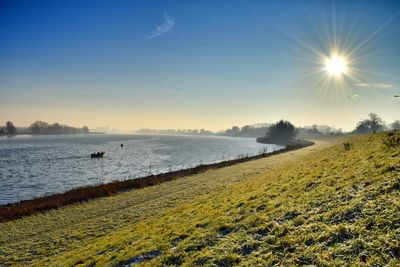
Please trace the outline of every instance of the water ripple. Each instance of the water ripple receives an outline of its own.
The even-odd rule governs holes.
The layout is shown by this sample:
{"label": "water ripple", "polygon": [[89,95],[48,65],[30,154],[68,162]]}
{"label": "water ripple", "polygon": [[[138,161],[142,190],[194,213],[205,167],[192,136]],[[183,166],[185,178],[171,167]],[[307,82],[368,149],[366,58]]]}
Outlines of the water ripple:
{"label": "water ripple", "polygon": [[[117,180],[131,179],[143,176],[192,167],[202,164],[208,164],[236,158],[241,155],[253,155],[260,154],[266,147],[269,152],[280,148],[279,146],[258,144],[254,139],[240,138],[192,136],[98,135],[76,135],[72,136],[37,136],[9,138],[0,138],[0,204],[11,203],[40,196],[62,192],[73,188],[92,184],[105,183]],[[90,154],[98,151],[106,151],[104,159],[91,159]],[[124,147],[119,147],[122,142]]]}

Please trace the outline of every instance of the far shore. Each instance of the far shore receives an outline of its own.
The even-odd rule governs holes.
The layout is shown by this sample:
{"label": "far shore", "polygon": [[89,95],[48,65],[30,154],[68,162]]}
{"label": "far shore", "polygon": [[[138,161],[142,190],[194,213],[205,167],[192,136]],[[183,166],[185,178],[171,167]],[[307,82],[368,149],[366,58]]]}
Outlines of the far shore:
{"label": "far shore", "polygon": [[191,168],[185,169],[143,177],[121,181],[116,181],[105,184],[93,185],[72,189],[63,193],[40,197],[15,203],[0,205],[0,222],[19,218],[39,212],[54,209],[74,203],[111,195],[124,191],[132,189],[137,189],[146,187],[177,179],[183,177],[204,172],[208,170],[226,167],[236,164],[258,159],[272,156],[309,146],[314,145],[312,141],[303,140],[302,142],[292,142],[287,145],[286,148],[269,153],[264,153],[254,156],[244,157],[232,160],[224,161],[216,163],[201,165]]}
{"label": "far shore", "polygon": [[12,135],[4,134],[0,134],[0,137],[6,137],[23,136],[40,136],[61,135],[82,135],[99,134],[108,134],[105,132],[90,132],[88,133],[66,133],[54,134],[56,133],[47,134],[43,133],[43,134],[23,133],[17,133]]}

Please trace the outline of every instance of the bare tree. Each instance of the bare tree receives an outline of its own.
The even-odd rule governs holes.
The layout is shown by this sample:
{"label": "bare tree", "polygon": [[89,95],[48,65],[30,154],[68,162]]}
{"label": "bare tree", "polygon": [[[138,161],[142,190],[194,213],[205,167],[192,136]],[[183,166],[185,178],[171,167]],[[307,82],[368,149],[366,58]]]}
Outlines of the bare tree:
{"label": "bare tree", "polygon": [[398,120],[394,121],[391,125],[391,128],[395,130],[400,130],[400,120]]}
{"label": "bare tree", "polygon": [[375,113],[370,113],[368,119],[363,120],[358,123],[354,132],[360,134],[371,132],[375,132],[384,130],[385,126],[385,124],[383,120]]}
{"label": "bare tree", "polygon": [[369,116],[370,127],[371,131],[375,132],[380,131],[384,129],[384,123],[382,119],[375,113],[370,113]]}
{"label": "bare tree", "polygon": [[6,127],[6,131],[8,135],[15,135],[17,131],[16,132],[16,127],[14,125],[11,121],[7,121],[6,124],[5,129]]}

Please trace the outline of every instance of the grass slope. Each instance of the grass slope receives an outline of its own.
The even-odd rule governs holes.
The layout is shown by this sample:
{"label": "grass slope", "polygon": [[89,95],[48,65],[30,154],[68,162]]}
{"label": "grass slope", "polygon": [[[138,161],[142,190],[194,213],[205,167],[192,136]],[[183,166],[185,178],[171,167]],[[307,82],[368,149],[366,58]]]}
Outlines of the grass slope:
{"label": "grass slope", "polygon": [[[369,266],[376,264],[394,266],[400,266],[400,147],[396,141],[384,146],[383,140],[388,140],[387,133],[352,137],[347,139],[352,145],[348,151],[344,149],[342,141],[330,144],[319,142],[314,146],[279,155],[206,172],[150,187],[95,200],[0,224],[0,265],[68,266],[72,265],[93,266],[130,266],[134,265],[155,266],[165,265],[210,266],[300,265]],[[399,131],[394,137],[400,139]]]}

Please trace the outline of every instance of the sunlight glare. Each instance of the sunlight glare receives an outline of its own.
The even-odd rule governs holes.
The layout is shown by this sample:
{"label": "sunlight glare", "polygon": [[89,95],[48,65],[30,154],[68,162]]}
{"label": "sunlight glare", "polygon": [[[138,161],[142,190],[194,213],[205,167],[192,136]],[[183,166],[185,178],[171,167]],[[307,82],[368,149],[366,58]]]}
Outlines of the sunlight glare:
{"label": "sunlight glare", "polygon": [[337,55],[332,55],[331,57],[326,59],[325,62],[325,68],[329,75],[337,77],[339,77],[342,75],[340,74],[345,74],[347,69],[347,63],[344,57]]}

